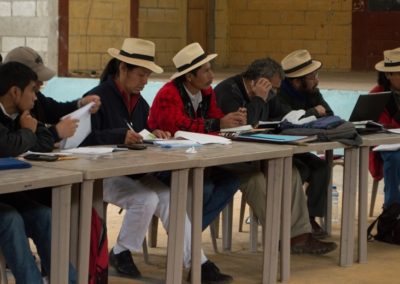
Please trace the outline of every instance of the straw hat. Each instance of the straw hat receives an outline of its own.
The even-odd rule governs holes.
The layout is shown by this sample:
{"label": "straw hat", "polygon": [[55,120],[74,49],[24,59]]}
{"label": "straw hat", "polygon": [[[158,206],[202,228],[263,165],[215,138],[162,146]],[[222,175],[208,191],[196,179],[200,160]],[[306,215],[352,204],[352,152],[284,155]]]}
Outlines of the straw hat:
{"label": "straw hat", "polygon": [[33,70],[37,75],[39,81],[47,81],[51,79],[51,78],[55,76],[56,72],[49,68],[44,65],[42,58],[36,51],[29,47],[17,47],[10,51],[4,59],[4,63],[11,62],[18,62],[23,64],[27,66]]}
{"label": "straw hat", "polygon": [[384,60],[379,62],[375,65],[375,69],[378,71],[385,72],[400,72],[400,48],[398,48],[391,50],[387,50],[383,52],[384,56]]}
{"label": "straw hat", "polygon": [[154,63],[155,51],[155,45],[153,42],[137,38],[126,38],[123,43],[121,50],[114,48],[109,48],[108,53],[113,57],[123,62],[134,65],[143,67],[148,69],[156,73],[162,73],[163,69],[159,66]]}
{"label": "straw hat", "polygon": [[213,54],[207,55],[202,48],[199,43],[195,42],[195,43],[190,44],[185,47],[178,52],[172,59],[174,64],[178,71],[169,78],[172,80],[191,71],[215,58],[218,54]]}
{"label": "straw hat", "polygon": [[289,78],[295,78],[304,76],[313,72],[321,68],[322,64],[320,61],[312,60],[310,53],[306,50],[296,50],[285,57],[281,62],[282,67],[285,73],[285,76]]}

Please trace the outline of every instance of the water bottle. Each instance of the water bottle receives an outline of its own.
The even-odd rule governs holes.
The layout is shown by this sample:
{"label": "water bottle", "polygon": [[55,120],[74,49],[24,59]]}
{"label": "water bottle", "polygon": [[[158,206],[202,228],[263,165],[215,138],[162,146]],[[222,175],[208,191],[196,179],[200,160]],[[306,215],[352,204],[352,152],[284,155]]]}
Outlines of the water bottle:
{"label": "water bottle", "polygon": [[339,223],[339,194],[335,185],[332,185],[332,222],[335,223]]}

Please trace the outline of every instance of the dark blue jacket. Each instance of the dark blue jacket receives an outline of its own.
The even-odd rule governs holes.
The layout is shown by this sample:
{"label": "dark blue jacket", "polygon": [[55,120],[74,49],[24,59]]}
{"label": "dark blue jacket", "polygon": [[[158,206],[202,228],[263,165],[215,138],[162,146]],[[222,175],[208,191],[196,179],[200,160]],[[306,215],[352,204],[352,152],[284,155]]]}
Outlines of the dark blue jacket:
{"label": "dark blue jacket", "polygon": [[139,132],[145,128],[147,128],[147,119],[149,112],[149,105],[142,96],[140,96],[136,106],[132,113],[130,114],[118,89],[113,79],[109,78],[108,80],[102,83],[85,94],[97,94],[100,98],[102,103],[99,111],[91,116],[92,130],[91,134],[85,139],[82,145],[101,145],[124,144],[126,133],[128,129],[126,121],[130,121],[132,124],[135,131]]}

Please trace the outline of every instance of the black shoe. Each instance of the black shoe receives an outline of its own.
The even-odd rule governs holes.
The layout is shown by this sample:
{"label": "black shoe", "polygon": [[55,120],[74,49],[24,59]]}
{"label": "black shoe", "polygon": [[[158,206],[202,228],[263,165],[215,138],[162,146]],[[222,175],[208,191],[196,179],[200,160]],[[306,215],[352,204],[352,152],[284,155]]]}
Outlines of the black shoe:
{"label": "black shoe", "polygon": [[[231,283],[234,279],[229,275],[224,274],[220,272],[219,268],[212,262],[208,260],[206,262],[201,265],[201,283],[204,284],[222,284]],[[190,270],[187,281],[190,282],[191,280],[191,272]]]}
{"label": "black shoe", "polygon": [[307,233],[291,238],[291,254],[307,254],[322,255],[330,252],[336,249],[337,247],[336,243],[332,242],[324,242],[317,239],[310,233]]}
{"label": "black shoe", "polygon": [[313,237],[317,238],[318,239],[324,239],[328,237],[328,233],[313,219],[310,218],[310,222],[312,229],[312,233]]}
{"label": "black shoe", "polygon": [[112,248],[109,254],[109,264],[115,268],[117,272],[128,276],[133,278],[137,278],[141,277],[141,273],[140,272],[134,263],[133,260],[132,256],[129,250],[126,250],[118,254],[114,254],[113,250]]}

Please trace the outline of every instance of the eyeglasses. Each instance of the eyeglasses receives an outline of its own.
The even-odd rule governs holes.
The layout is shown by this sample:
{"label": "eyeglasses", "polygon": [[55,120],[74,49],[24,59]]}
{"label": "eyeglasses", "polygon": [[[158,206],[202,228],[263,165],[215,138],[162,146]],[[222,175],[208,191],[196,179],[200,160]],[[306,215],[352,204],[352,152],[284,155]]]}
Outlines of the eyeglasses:
{"label": "eyeglasses", "polygon": [[305,76],[304,78],[307,80],[314,81],[318,79],[319,77],[318,71],[317,73],[316,71],[312,73]]}

